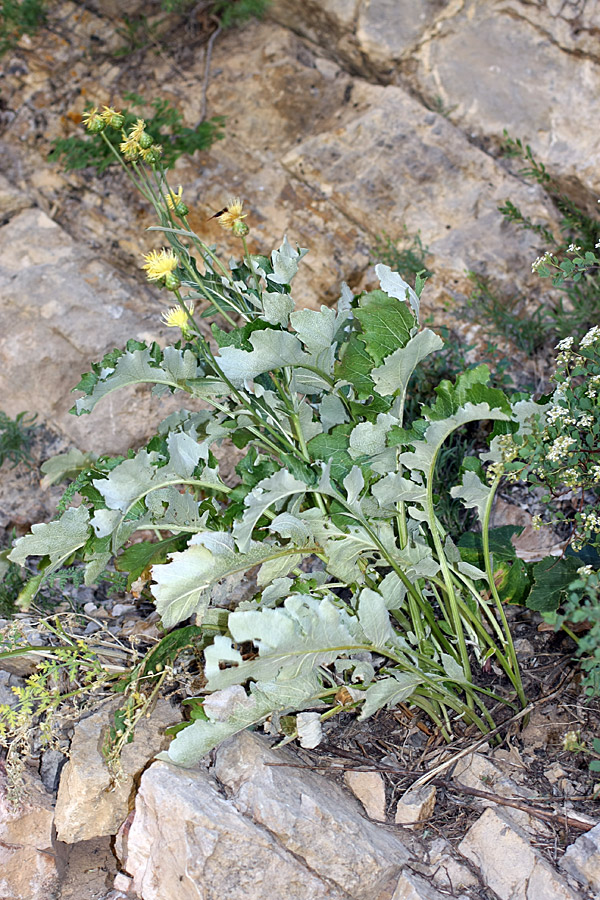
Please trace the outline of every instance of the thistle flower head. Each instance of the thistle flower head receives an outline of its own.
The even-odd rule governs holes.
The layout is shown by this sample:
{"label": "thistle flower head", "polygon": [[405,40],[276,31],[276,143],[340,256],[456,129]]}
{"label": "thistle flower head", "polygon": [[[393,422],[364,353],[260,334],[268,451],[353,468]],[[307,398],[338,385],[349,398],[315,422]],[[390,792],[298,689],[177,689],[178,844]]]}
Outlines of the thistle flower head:
{"label": "thistle flower head", "polygon": [[174,210],[178,204],[182,202],[183,193],[183,189],[180,184],[176,192],[173,188],[166,194],[164,196],[168,209]]}
{"label": "thistle flower head", "polygon": [[120,143],[120,150],[127,161],[133,161],[137,160],[141,151],[139,144],[136,140],[129,138]]}
{"label": "thistle flower head", "polygon": [[102,116],[100,115],[97,107],[92,108],[94,109],[89,110],[82,115],[82,121],[88,131],[92,133],[98,133],[104,130],[106,123]]}
{"label": "thistle flower head", "polygon": [[145,132],[145,120],[141,118],[138,118],[135,124],[130,128],[129,133],[129,139],[135,141],[139,143],[141,137]]}
{"label": "thistle flower head", "polygon": [[144,147],[140,143],[140,155],[143,161],[150,165],[154,165],[159,162],[162,155],[163,149],[161,145],[156,144],[152,144],[148,147]]}
{"label": "thistle flower head", "polygon": [[189,316],[193,315],[194,306],[192,302],[190,302],[188,308],[188,313],[186,313],[182,307],[178,306],[169,309],[169,310],[162,313],[163,322],[169,327],[177,327],[184,331],[189,329]]}
{"label": "thistle flower head", "polygon": [[218,218],[220,225],[224,228],[233,231],[237,229],[239,230],[239,226],[247,214],[242,214],[243,204],[239,198],[233,198],[229,200],[227,208],[222,212]]}
{"label": "thistle flower head", "polygon": [[124,120],[123,114],[111,107],[104,106],[101,115],[101,117],[106,124],[115,129],[119,129],[123,126]]}
{"label": "thistle flower head", "polygon": [[142,267],[146,272],[147,279],[153,282],[160,281],[175,270],[179,264],[179,260],[171,249],[162,249],[159,251],[154,250],[144,256],[146,264]]}

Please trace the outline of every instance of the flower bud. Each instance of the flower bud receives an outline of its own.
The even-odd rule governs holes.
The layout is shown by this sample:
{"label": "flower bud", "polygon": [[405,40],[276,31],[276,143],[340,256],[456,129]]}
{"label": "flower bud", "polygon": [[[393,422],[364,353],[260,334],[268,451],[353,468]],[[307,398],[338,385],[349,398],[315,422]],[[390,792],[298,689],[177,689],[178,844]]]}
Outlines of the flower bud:
{"label": "flower bud", "polygon": [[249,232],[249,228],[247,224],[240,219],[233,223],[231,229],[234,235],[241,237],[245,237]]}
{"label": "flower bud", "polygon": [[169,290],[173,291],[177,290],[180,286],[181,282],[178,276],[172,272],[168,272],[165,276],[165,287]]}
{"label": "flower bud", "polygon": [[188,214],[189,210],[188,206],[182,202],[176,202],[174,209],[175,213],[180,217],[184,217]]}
{"label": "flower bud", "polygon": [[147,150],[151,147],[153,142],[153,138],[146,132],[142,132],[138,140],[140,147]]}
{"label": "flower bud", "polygon": [[89,133],[96,134],[102,132],[105,128],[106,123],[104,121],[100,116],[92,116],[88,121],[86,127]]}
{"label": "flower bud", "polygon": [[109,126],[115,129],[121,129],[123,125],[125,120],[124,116],[120,113],[115,112],[115,113],[111,115],[108,121]]}

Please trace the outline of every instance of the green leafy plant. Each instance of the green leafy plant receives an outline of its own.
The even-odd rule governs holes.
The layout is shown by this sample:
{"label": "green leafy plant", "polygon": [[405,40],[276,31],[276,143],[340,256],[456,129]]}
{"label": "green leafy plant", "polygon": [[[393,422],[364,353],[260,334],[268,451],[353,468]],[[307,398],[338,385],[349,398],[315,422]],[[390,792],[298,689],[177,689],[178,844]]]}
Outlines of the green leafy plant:
{"label": "green leafy plant", "polygon": [[3,0],[0,12],[0,57],[15,47],[24,34],[32,34],[46,22],[46,0]]}
{"label": "green leafy plant", "polygon": [[[564,192],[542,163],[536,160],[529,145],[524,145],[520,139],[512,139],[505,130],[505,139],[502,150],[505,156],[521,158],[526,164],[519,172],[522,176],[541,185],[561,215],[560,228],[562,235],[558,238],[546,224],[533,222],[509,199],[500,209],[507,221],[538,234],[549,249],[534,262],[534,271],[543,260],[571,254],[585,260],[587,253],[594,255],[600,227],[598,220],[581,209]],[[524,323],[530,332],[541,335],[545,329],[548,336],[564,338],[574,335],[581,335],[600,320],[600,289],[599,270],[596,264],[579,266],[565,258],[561,264],[562,272],[560,276],[553,279],[553,285],[560,289],[551,303],[539,307],[534,313],[531,324]]]}
{"label": "green leafy plant", "polygon": [[[488,528],[493,499],[503,472],[501,455],[492,447],[488,474],[476,455],[465,458],[455,485],[444,489],[477,513],[482,529],[482,568],[465,561],[436,514],[435,473],[446,440],[459,429],[472,422],[497,422],[505,431],[523,420],[523,409],[489,384],[489,369],[482,365],[436,384],[434,399],[406,417],[408,385],[417,366],[443,346],[442,338],[420,323],[420,299],[425,280],[417,274],[414,289],[383,263],[375,268],[380,287],[355,297],[345,285],[336,308],[295,309],[290,285],[306,251],[285,241],[268,256],[248,253],[246,213],[237,197],[219,214],[219,223],[240,240],[240,255],[228,266],[189,226],[183,193],[170,188],[158,149],[144,122],[136,122],[117,151],[105,132],[122,127],[118,112],[108,109],[87,113],[87,130],[98,134],[154,209],[168,247],[147,254],[144,268],[150,281],[172,292],[177,304],[165,313],[166,325],[179,328],[181,339],[167,348],[135,341],[109,353],[80,380],[74,415],[89,414],[106,396],[126,385],[151,384],[158,393],[169,391],[204,400],[210,409],[172,414],[144,448],[123,458],[99,457],[76,477],[81,502],[17,541],[9,557],[18,564],[39,556],[39,573],[24,598],[26,603],[63,564],[82,561],[87,584],[93,582],[112,560],[131,582],[147,582],[165,630],[176,629],[193,615],[202,637],[206,691],[193,723],[176,734],[168,758],[188,765],[231,734],[269,718],[274,729],[282,714],[297,713],[291,734],[314,746],[322,720],[346,708],[340,689],[363,720],[385,706],[408,700],[430,716],[446,738],[469,723],[485,731],[494,725],[486,701],[501,699],[478,675],[491,657],[506,676],[510,702],[525,703],[515,651],[492,569]],[[257,595],[230,612],[211,605],[219,583],[256,570]],[[225,441],[243,451],[234,487],[223,483],[213,449]],[[155,532],[155,541],[132,542],[139,530]],[[213,317],[211,343],[200,323]]]}
{"label": "green leafy plant", "polygon": [[[219,116],[203,122],[194,128],[184,127],[181,113],[165,100],[156,98],[149,103],[140,95],[133,93],[126,93],[125,98],[132,105],[122,111],[123,120],[122,127],[125,132],[131,129],[139,118],[139,112],[150,107],[155,111],[147,121],[147,125],[162,148],[162,160],[166,168],[171,168],[181,155],[193,155],[194,151],[207,149],[214,141],[222,138],[224,118]],[[123,135],[116,129],[112,129],[107,136],[110,146],[106,144],[99,145],[88,137],[71,136],[54,140],[48,160],[62,162],[67,172],[93,166],[100,174],[114,163],[119,144],[124,140]]]}
{"label": "green leafy plant", "polygon": [[501,295],[489,279],[470,271],[467,276],[474,286],[464,311],[468,317],[485,323],[487,329],[511,341],[515,347],[531,356],[545,345],[549,332],[553,327],[544,304],[540,304],[533,312],[527,313],[522,310],[522,299],[517,296],[510,298]]}
{"label": "green leafy plant", "polygon": [[35,428],[34,424],[38,415],[34,413],[21,412],[13,419],[0,410],[0,467],[7,461],[11,463],[13,468],[22,463],[31,466],[30,448]]}
{"label": "green leafy plant", "polygon": [[[545,618],[557,629],[561,628],[571,636],[577,645],[576,655],[580,662],[584,676],[582,682],[587,696],[591,698],[600,696],[600,572],[593,570],[591,565],[580,567],[577,571],[577,577],[569,584],[565,599],[558,611],[545,614]],[[588,628],[578,636],[569,626],[582,624]]]}
{"label": "green leafy plant", "polygon": [[389,266],[395,271],[402,272],[405,277],[419,275],[425,278],[429,278],[434,274],[426,266],[425,261],[429,252],[428,248],[423,246],[420,233],[410,234],[406,226],[403,226],[403,235],[399,241],[395,241],[385,232],[376,237],[371,253],[373,263],[380,262]]}

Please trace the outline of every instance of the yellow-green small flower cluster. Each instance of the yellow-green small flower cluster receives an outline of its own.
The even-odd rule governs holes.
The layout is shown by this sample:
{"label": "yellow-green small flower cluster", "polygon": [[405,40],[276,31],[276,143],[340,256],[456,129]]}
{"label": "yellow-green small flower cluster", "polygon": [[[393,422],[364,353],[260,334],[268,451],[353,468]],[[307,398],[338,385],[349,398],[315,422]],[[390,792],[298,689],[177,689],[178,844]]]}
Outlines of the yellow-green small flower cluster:
{"label": "yellow-green small flower cluster", "polygon": [[124,117],[122,113],[111,107],[104,106],[101,114],[96,106],[82,115],[82,120],[87,130],[93,133],[100,133],[107,127],[118,129],[122,128],[124,121]]}
{"label": "yellow-green small flower cluster", "polygon": [[139,159],[151,165],[158,163],[162,154],[162,146],[153,142],[153,138],[145,129],[145,120],[139,117],[136,122],[129,130],[128,136],[123,132],[123,140],[120,145],[120,150],[127,161],[133,162]]}

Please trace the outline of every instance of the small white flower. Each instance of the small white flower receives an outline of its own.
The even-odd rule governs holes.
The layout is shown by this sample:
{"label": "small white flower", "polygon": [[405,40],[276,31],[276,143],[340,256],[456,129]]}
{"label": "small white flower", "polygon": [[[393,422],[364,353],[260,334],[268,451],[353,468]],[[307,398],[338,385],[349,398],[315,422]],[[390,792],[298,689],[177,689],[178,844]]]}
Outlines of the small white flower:
{"label": "small white flower", "polygon": [[577,570],[577,574],[581,576],[585,576],[590,575],[592,574],[593,570],[591,565],[586,565],[579,567]]}
{"label": "small white flower", "polygon": [[571,243],[568,248],[567,252],[572,253],[576,253],[581,252],[581,247],[573,243]]}
{"label": "small white flower", "polygon": [[568,336],[560,341],[554,348],[562,351],[569,350],[572,345],[574,340],[573,336]]}
{"label": "small white flower", "polygon": [[585,347],[589,346],[594,343],[598,340],[600,340],[600,326],[595,325],[591,328],[581,340],[580,347]]}

